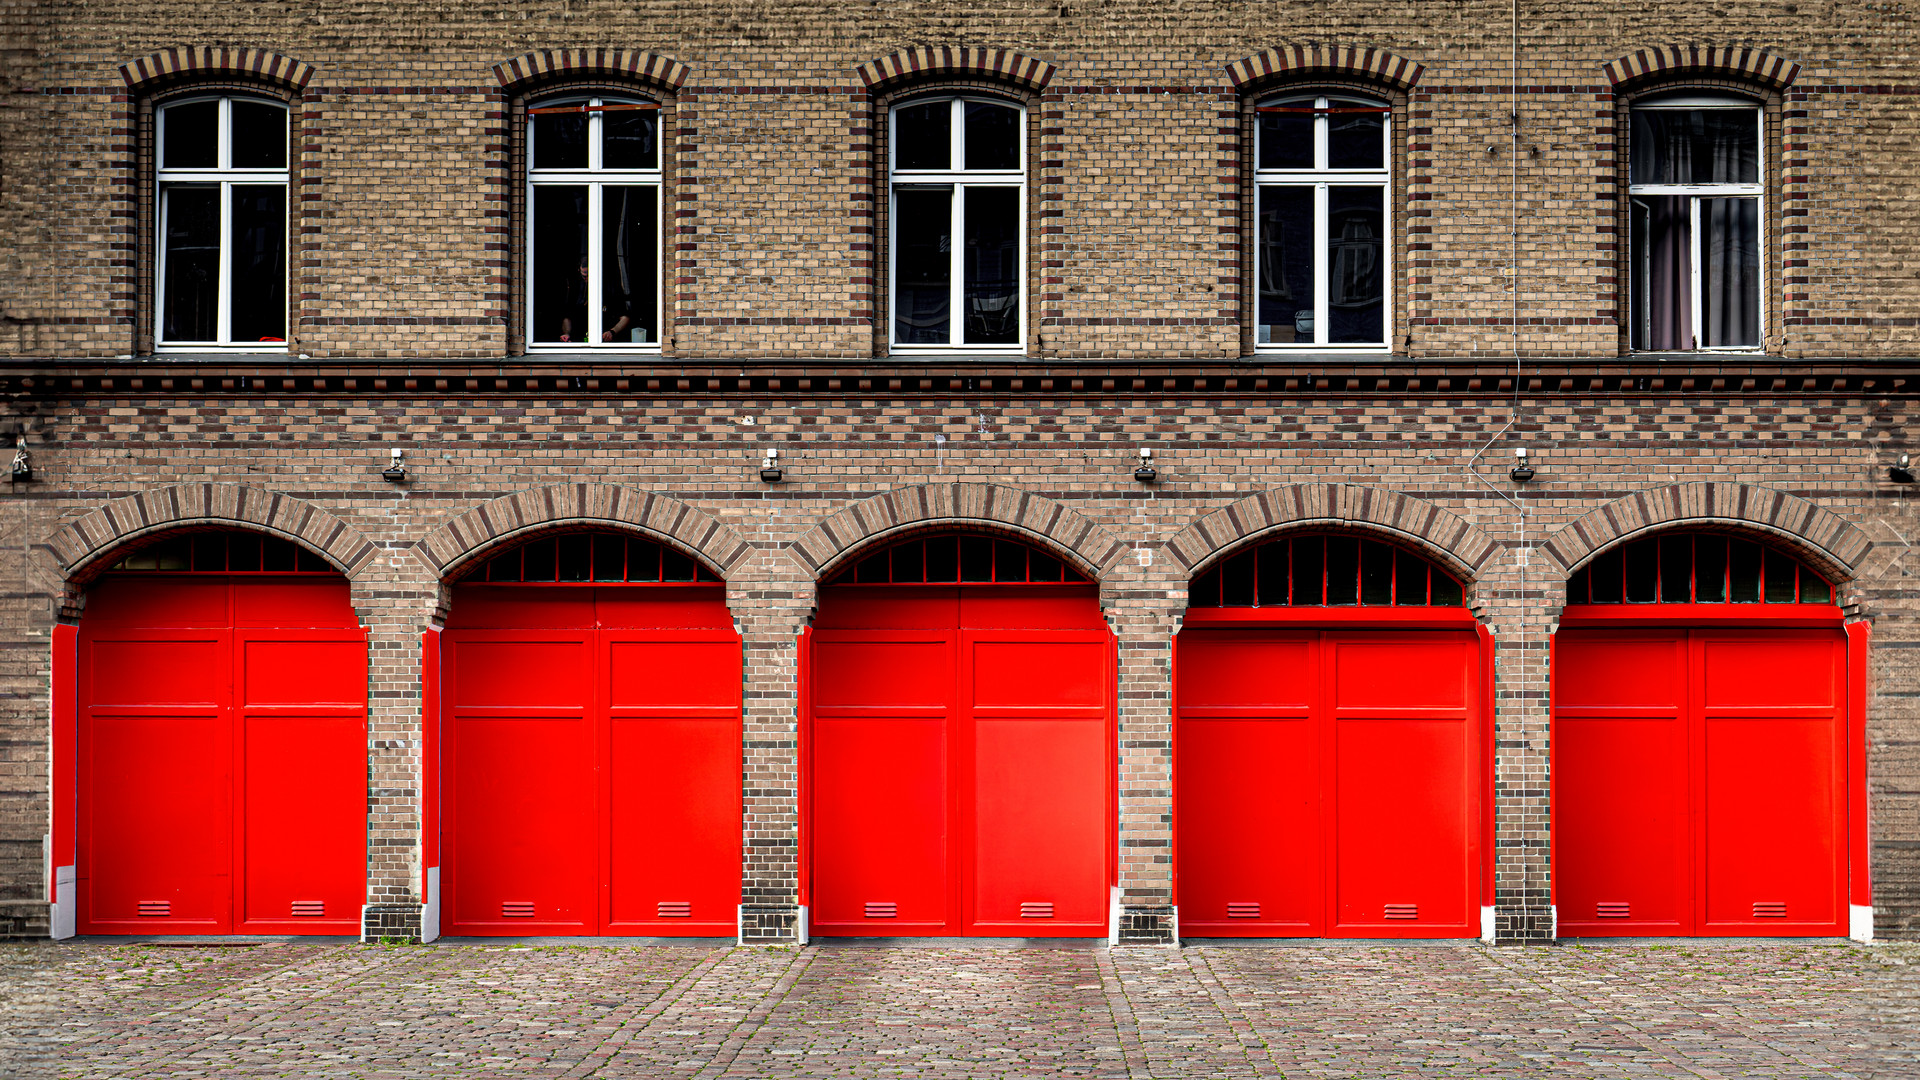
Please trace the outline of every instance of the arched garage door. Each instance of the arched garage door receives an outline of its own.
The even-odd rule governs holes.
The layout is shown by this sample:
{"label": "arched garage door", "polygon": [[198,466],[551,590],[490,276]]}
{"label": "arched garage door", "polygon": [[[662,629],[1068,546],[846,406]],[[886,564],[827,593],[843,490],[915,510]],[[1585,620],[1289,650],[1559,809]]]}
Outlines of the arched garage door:
{"label": "arched garage door", "polygon": [[1049,554],[1019,543],[974,535],[947,535],[906,542],[868,556],[821,590],[818,615],[808,637],[807,830],[811,929],[822,936],[1105,936],[1114,844],[1114,651],[1093,584]]}
{"label": "arched garage door", "polygon": [[610,534],[577,533],[536,540],[494,557],[456,586],[443,642],[443,929],[451,935],[598,935],[705,936],[735,934],[741,875],[741,647],[716,576],[688,556],[650,541]]}
{"label": "arched garage door", "polygon": [[1346,535],[1275,540],[1236,555],[1195,579],[1175,658],[1175,872],[1181,931],[1185,937],[1460,937],[1480,934],[1487,790],[1486,648],[1456,580],[1414,553]]}
{"label": "arched garage door", "polygon": [[1847,932],[1849,762],[1847,642],[1830,583],[1785,553],[1726,535],[1682,534],[1638,541],[1604,554],[1574,576],[1553,653],[1553,868],[1560,932],[1566,936],[1839,935]]}
{"label": "arched garage door", "polygon": [[126,557],[90,590],[78,637],[77,932],[99,934],[357,934],[365,896],[367,647],[343,578],[321,559],[289,542],[252,533],[208,531],[166,539]]}

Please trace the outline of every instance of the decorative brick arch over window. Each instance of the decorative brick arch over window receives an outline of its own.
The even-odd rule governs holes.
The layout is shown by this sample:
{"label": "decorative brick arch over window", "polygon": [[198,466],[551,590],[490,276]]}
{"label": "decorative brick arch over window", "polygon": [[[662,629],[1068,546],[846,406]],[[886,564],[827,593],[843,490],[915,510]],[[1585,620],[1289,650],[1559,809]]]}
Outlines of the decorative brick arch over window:
{"label": "decorative brick arch over window", "polygon": [[940,76],[978,76],[1001,81],[1036,92],[1044,88],[1057,72],[1054,64],[1010,50],[969,47],[936,47],[916,47],[859,65],[854,69],[868,90],[879,90],[903,81]]}
{"label": "decorative brick arch over window", "polygon": [[147,92],[165,83],[188,79],[210,79],[240,77],[262,80],[297,92],[303,89],[317,71],[313,65],[267,50],[218,47],[174,47],[121,64],[118,70],[128,87],[138,92]]}
{"label": "decorative brick arch over window", "polygon": [[1174,535],[1166,545],[1169,554],[1190,573],[1214,561],[1222,554],[1279,531],[1307,528],[1372,532],[1414,548],[1469,584],[1500,551],[1494,539],[1466,520],[1434,504],[1384,488],[1341,484],[1276,486],[1204,516]]}
{"label": "decorative brick arch over window", "polygon": [[1735,483],[1697,482],[1641,491],[1606,504],[1560,527],[1546,541],[1543,548],[1569,572],[1587,563],[1597,554],[1655,530],[1673,527],[1719,527],[1762,533],[1778,541],[1818,571],[1839,583],[1843,606],[1849,603],[1847,585],[1873,544],[1865,532],[1847,520],[1803,498],[1769,488]]}
{"label": "decorative brick arch over window", "polygon": [[830,577],[854,552],[877,540],[910,532],[975,524],[1018,535],[1061,555],[1079,572],[1099,582],[1104,571],[1122,558],[1128,547],[1103,527],[1054,500],[1014,488],[984,484],[949,483],[920,485],[887,492],[839,510],[797,540],[792,547],[792,555],[820,581]]}
{"label": "decorative brick arch over window", "polygon": [[1234,87],[1243,89],[1274,80],[1293,78],[1332,78],[1353,79],[1381,84],[1404,92],[1418,82],[1424,72],[1424,66],[1412,60],[1376,48],[1357,46],[1314,45],[1290,45],[1271,48],[1225,66]]}
{"label": "decorative brick arch over window", "polygon": [[610,48],[536,50],[494,65],[493,72],[507,93],[523,93],[535,84],[565,78],[603,78],[643,80],[677,91],[691,74],[687,65],[670,57],[642,51]]}
{"label": "decorative brick arch over window", "polygon": [[1648,82],[1692,76],[1709,76],[1745,82],[1776,91],[1782,90],[1794,81],[1800,70],[1800,64],[1761,50],[1742,46],[1717,47],[1693,45],[1669,45],[1640,50],[1604,64],[1603,71],[1616,90],[1629,89]]}

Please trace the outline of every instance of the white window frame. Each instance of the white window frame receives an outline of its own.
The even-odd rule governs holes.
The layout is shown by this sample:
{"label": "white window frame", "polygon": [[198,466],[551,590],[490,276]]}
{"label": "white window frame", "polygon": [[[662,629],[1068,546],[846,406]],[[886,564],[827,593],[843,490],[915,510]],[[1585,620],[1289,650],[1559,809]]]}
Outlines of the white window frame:
{"label": "white window frame", "polygon": [[[1382,166],[1374,170],[1332,169],[1328,167],[1329,115],[1318,111],[1314,117],[1314,164],[1312,168],[1261,169],[1261,124],[1254,122],[1254,194],[1252,237],[1253,288],[1252,325],[1256,352],[1305,352],[1347,354],[1381,354],[1391,352],[1395,326],[1394,285],[1397,270],[1392,175],[1394,121],[1390,102],[1358,94],[1344,94],[1335,92],[1278,97],[1257,101],[1256,108],[1273,106],[1327,108],[1346,104],[1382,109]],[[1329,189],[1334,186],[1379,186],[1382,204],[1382,340],[1377,343],[1325,343],[1330,323],[1330,261],[1327,257],[1329,234]],[[1313,279],[1314,340],[1310,342],[1260,342],[1260,299],[1263,269],[1260,254],[1260,192],[1268,187],[1310,187],[1314,188]]]}
{"label": "white window frame", "polygon": [[[1766,207],[1767,157],[1765,110],[1759,101],[1731,95],[1676,95],[1630,104],[1626,136],[1631,140],[1631,114],[1638,111],[1719,109],[1728,111],[1751,110],[1756,122],[1756,182],[1748,184],[1628,184],[1628,270],[1630,283],[1640,274],[1639,252],[1632,250],[1634,197],[1640,195],[1661,196],[1672,195],[1689,196],[1689,285],[1695,344],[1681,352],[1754,354],[1764,351],[1769,329],[1770,264]],[[1702,261],[1700,214],[1702,198],[1752,197],[1756,200],[1757,244],[1759,269],[1758,298],[1758,341],[1754,346],[1699,346],[1699,318],[1702,311]],[[1632,311],[1633,329],[1641,329],[1643,319],[1650,318],[1650,311]],[[1636,336],[1645,341],[1650,334],[1644,330],[1637,335],[1629,333],[1629,344]],[[1642,353],[1667,353],[1675,350],[1633,349]],[[1631,162],[1631,142],[1627,161]]]}
{"label": "white window frame", "polygon": [[[889,110],[889,239],[887,327],[890,352],[898,354],[1025,354],[1027,347],[1028,264],[1027,211],[1027,109],[1023,104],[982,94],[949,96],[923,97],[895,103]],[[897,288],[898,192],[901,187],[942,187],[952,187],[950,234],[949,338],[947,343],[900,343],[896,337]],[[1017,239],[1016,342],[1011,344],[969,344],[964,341],[966,318],[964,270],[965,189],[971,187],[1004,187],[1016,189]],[[1004,170],[950,168],[943,170],[900,169],[897,164],[899,110],[927,105],[943,100],[950,103],[950,165],[957,162],[964,166],[965,104],[970,101],[1015,109],[1018,113],[1018,167]]]}
{"label": "white window frame", "polygon": [[[287,161],[291,164],[291,110],[286,102],[272,97],[237,94],[204,94],[165,101],[156,108],[154,150],[156,165],[153,191],[156,220],[154,239],[154,304],[152,328],[156,353],[219,352],[250,353],[284,353],[291,347],[291,303],[283,317],[283,334],[287,342],[234,342],[231,338],[231,198],[233,186],[278,186],[290,193],[289,166],[276,169],[236,169],[231,166],[231,113],[234,100],[278,106],[287,116]],[[217,289],[216,339],[211,341],[169,341],[164,339],[168,200],[167,189],[171,185],[217,186],[220,193],[220,252]],[[217,158],[214,168],[169,168],[165,160],[165,127],[169,111],[174,107],[208,101],[219,101],[216,136]],[[290,279],[291,253],[287,237],[287,215],[292,211],[283,193],[281,233],[286,268]],[[282,299],[288,300],[290,289],[283,284]]]}
{"label": "white window frame", "polygon": [[[666,239],[663,173],[665,124],[656,121],[654,166],[649,169],[610,169],[602,166],[602,111],[588,111],[588,163],[585,169],[535,169],[536,130],[531,112],[524,123],[526,163],[524,270],[526,283],[524,344],[529,353],[578,352],[585,348],[598,352],[660,354],[665,331],[663,319],[666,276],[663,264]],[[656,221],[654,342],[644,343],[628,341],[602,342],[602,191],[606,187],[651,186],[654,190]],[[535,342],[535,187],[548,186],[586,186],[588,190],[588,256],[587,328],[584,342]],[[531,102],[530,109],[570,105],[644,104],[658,106],[658,102],[636,94],[574,94]]]}

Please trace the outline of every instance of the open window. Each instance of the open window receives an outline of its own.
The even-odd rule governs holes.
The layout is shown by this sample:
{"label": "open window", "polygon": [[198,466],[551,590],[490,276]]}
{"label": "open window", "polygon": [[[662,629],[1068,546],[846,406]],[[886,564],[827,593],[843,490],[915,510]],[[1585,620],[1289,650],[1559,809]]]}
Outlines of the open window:
{"label": "open window", "polygon": [[1390,139],[1391,111],[1389,104],[1371,98],[1322,94],[1275,98],[1257,104],[1254,142],[1257,230],[1255,252],[1257,349],[1384,350],[1388,343]]}
{"label": "open window", "polygon": [[659,349],[660,307],[661,158],[658,104],[633,98],[590,96],[547,99],[528,108],[527,139],[528,182],[526,259],[529,303],[526,341],[531,351],[619,350],[651,351]]}
{"label": "open window", "polygon": [[1020,351],[1024,346],[1024,282],[1025,110],[1004,101],[970,97],[944,97],[907,102],[891,110],[891,221],[892,343],[894,351]]}
{"label": "open window", "polygon": [[171,101],[157,108],[156,172],[157,242],[155,263],[156,345],[158,349],[281,351],[287,346],[287,278],[288,108],[280,101],[240,96],[203,96]]}
{"label": "open window", "polygon": [[1763,113],[1759,105],[1749,100],[1720,96],[1670,95],[1637,102],[1630,110],[1629,151],[1631,347],[1643,351],[1757,349],[1762,345]]}

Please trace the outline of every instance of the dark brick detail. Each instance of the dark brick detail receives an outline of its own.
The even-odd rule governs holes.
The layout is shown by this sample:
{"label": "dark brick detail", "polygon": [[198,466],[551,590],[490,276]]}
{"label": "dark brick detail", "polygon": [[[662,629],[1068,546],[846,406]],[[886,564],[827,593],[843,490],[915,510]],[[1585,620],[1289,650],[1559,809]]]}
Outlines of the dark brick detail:
{"label": "dark brick detail", "polygon": [[1641,491],[1604,504],[1554,530],[1543,546],[1569,573],[1602,551],[1651,530],[1680,526],[1730,526],[1755,530],[1773,536],[1825,574],[1844,581],[1853,578],[1873,543],[1860,527],[1803,498],[1770,488],[1736,483],[1697,482]]}
{"label": "dark brick detail", "polygon": [[1177,943],[1177,923],[1175,909],[1169,905],[1123,906],[1120,910],[1118,925],[1118,945],[1172,945]]}
{"label": "dark brick detail", "polygon": [[421,944],[421,910],[418,905],[404,904],[400,905],[368,905],[363,912],[361,939],[362,944],[379,944],[384,939],[390,941],[396,939],[408,944]]}
{"label": "dark brick detail", "polygon": [[111,502],[55,531],[47,543],[73,588],[80,588],[126,548],[156,532],[192,525],[217,525],[256,529],[290,539],[316,551],[349,577],[375,556],[375,546],[358,531],[327,511],[297,498],[245,485],[206,483],[155,488]]}
{"label": "dark brick detail", "polygon": [[509,93],[517,93],[536,83],[563,77],[621,77],[648,81],[676,90],[684,84],[691,70],[686,64],[672,58],[644,51],[603,47],[598,48],[552,49],[529,52],[493,66],[493,74]]}
{"label": "dark brick detail", "polygon": [[1452,572],[1471,582],[1499,549],[1494,539],[1466,520],[1427,501],[1384,488],[1342,484],[1310,484],[1271,488],[1215,511],[1185,526],[1165,544],[1169,552],[1190,573],[1226,552],[1279,530],[1312,527],[1371,531],[1414,544],[1438,558]]}
{"label": "dark brick detail", "polygon": [[49,905],[42,901],[0,901],[0,940],[46,939],[51,931]]}
{"label": "dark brick detail", "polygon": [[747,945],[798,945],[800,911],[796,905],[745,905],[740,912],[740,943]]}
{"label": "dark brick detail", "polygon": [[173,47],[119,65],[118,71],[128,87],[137,90],[150,89],[159,84],[186,78],[201,77],[250,76],[297,90],[304,88],[316,71],[313,65],[262,49],[215,47]]}
{"label": "dark brick detail", "polygon": [[958,46],[939,46],[907,49],[857,66],[854,70],[867,88],[874,90],[917,78],[937,76],[985,76],[1037,91],[1045,87],[1057,72],[1054,64],[1009,50]]}
{"label": "dark brick detail", "polygon": [[430,531],[413,551],[443,579],[501,543],[516,539],[532,530],[564,526],[601,525],[637,530],[704,561],[722,577],[751,553],[746,540],[712,516],[670,496],[615,485],[578,483],[518,491],[477,506]]}
{"label": "dark brick detail", "polygon": [[1681,75],[1709,75],[1753,83],[1775,90],[1783,90],[1795,80],[1801,68],[1797,63],[1755,48],[1736,46],[1669,45],[1640,50],[1602,65],[1602,69],[1615,88]]}
{"label": "dark brick detail", "polygon": [[1382,50],[1367,47],[1327,45],[1288,45],[1269,49],[1226,65],[1226,71],[1234,86],[1245,87],[1280,78],[1312,76],[1352,77],[1385,84],[1403,90],[1411,88],[1424,74],[1424,65]]}

